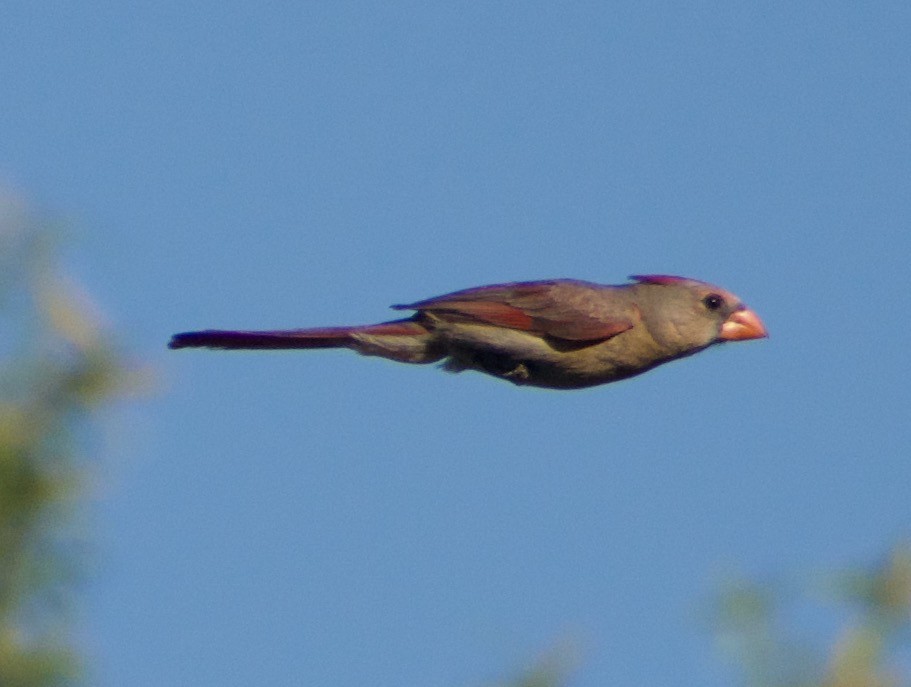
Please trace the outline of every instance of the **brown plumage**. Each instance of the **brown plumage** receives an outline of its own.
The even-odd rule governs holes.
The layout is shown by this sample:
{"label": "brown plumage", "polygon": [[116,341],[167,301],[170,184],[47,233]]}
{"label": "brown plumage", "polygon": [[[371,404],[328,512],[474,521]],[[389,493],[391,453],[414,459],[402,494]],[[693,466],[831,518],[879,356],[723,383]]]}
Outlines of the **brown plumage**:
{"label": "brown plumage", "polygon": [[175,334],[169,348],[200,347],[234,349],[350,348],[364,355],[375,355],[406,363],[442,362],[448,371],[477,370],[518,384],[560,389],[582,388],[627,378],[674,359],[688,356],[716,343],[765,337],[768,333],[757,315],[730,292],[700,281],[664,275],[633,276],[634,283],[615,287],[574,280],[558,280],[508,283],[463,290],[411,304],[392,306],[396,309],[417,311],[410,318],[372,325],[275,331],[243,331],[209,330]]}

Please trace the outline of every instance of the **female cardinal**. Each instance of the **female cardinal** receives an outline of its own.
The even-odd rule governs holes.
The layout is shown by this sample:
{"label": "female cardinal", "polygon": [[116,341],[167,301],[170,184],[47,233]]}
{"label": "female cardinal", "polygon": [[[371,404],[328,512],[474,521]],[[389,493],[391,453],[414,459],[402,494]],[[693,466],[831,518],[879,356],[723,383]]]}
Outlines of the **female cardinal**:
{"label": "female cardinal", "polygon": [[702,281],[667,275],[630,276],[635,283],[613,286],[568,279],[499,284],[463,290],[411,304],[392,306],[396,309],[417,311],[409,318],[371,325],[274,331],[238,331],[208,330],[176,334],[169,343],[169,348],[202,347],[230,349],[350,348],[361,354],[379,356],[405,363],[429,363],[441,361],[448,371],[476,370],[517,384],[559,389],[575,389],[611,382],[637,375],[665,362],[692,355],[715,343],[767,337],[767,331],[758,316],[731,293]]}

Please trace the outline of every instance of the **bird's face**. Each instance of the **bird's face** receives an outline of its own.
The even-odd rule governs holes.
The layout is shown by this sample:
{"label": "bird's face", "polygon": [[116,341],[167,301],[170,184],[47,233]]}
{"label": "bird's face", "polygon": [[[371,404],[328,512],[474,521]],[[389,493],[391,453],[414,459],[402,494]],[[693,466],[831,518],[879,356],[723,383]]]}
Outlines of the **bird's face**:
{"label": "bird's face", "polygon": [[768,336],[766,328],[756,314],[745,305],[734,294],[707,283],[675,277],[635,277],[640,282],[635,288],[641,292],[643,319],[654,337],[662,344],[681,352],[696,351],[715,343],[763,338]]}

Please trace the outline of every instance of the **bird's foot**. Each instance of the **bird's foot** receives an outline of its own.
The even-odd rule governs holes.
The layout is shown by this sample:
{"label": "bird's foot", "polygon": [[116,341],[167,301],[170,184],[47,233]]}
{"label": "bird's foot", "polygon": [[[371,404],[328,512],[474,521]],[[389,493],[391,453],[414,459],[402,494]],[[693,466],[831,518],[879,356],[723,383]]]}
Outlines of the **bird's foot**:
{"label": "bird's foot", "polygon": [[502,376],[509,381],[513,382],[514,384],[521,385],[527,383],[531,376],[527,367],[524,363],[520,363],[512,370],[504,373]]}

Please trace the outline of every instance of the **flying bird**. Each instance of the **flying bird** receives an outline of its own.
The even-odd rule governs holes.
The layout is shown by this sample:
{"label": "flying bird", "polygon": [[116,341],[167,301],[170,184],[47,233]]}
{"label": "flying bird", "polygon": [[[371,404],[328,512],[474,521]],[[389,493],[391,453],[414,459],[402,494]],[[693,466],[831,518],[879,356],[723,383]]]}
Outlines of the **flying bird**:
{"label": "flying bird", "polygon": [[558,389],[578,389],[625,379],[719,343],[767,337],[767,330],[757,315],[730,292],[702,281],[667,275],[633,275],[629,284],[605,285],[571,279],[506,283],[467,289],[392,308],[415,311],[411,317],[370,325],[270,331],[203,330],[173,335],[169,348],[201,347],[222,349],[298,349],[349,348],[363,355],[379,356],[399,362],[421,364],[441,362],[447,371],[475,370],[521,385]]}

